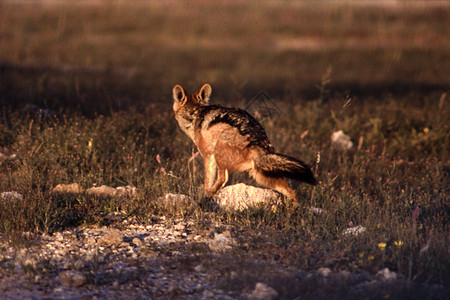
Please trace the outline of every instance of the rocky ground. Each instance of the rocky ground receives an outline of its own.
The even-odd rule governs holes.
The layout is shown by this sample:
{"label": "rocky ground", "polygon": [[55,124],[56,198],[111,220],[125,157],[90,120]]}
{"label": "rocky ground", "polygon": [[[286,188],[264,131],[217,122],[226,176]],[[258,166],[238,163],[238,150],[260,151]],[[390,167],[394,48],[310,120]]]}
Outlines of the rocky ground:
{"label": "rocky ground", "polygon": [[[124,213],[116,212],[105,217],[104,222],[107,226],[85,226],[69,229],[51,234],[35,235],[27,232],[23,233],[27,247],[14,246],[4,240],[0,244],[0,299],[368,299],[401,299],[406,296],[412,299],[446,299],[447,288],[440,285],[417,285],[398,274],[386,268],[374,274],[345,271],[333,272],[328,267],[306,272],[285,264],[274,256],[268,254],[273,238],[266,230],[242,232],[228,225],[207,221],[202,225],[186,219],[169,219],[164,216],[151,216],[146,220],[129,217]],[[215,199],[218,206],[238,210],[255,205],[262,201],[275,204],[279,196],[270,190],[238,184],[223,189]],[[135,187],[125,187],[113,188],[101,185],[84,191],[104,197],[126,197],[135,193]],[[191,198],[180,194],[168,194],[158,199],[163,205],[189,205]],[[77,184],[55,186],[54,193],[82,193],[83,189]],[[22,201],[23,196],[16,192],[12,191],[0,194],[2,201]],[[345,235],[357,236],[366,230],[362,226],[356,226],[344,231]],[[311,213],[325,213],[321,209],[311,207]]]}
{"label": "rocky ground", "polygon": [[[344,299],[376,298],[393,299],[404,294],[405,289],[417,290],[435,298],[445,298],[445,288],[441,286],[412,287],[406,280],[394,272],[385,269],[375,274],[360,274],[347,271],[333,272],[325,267],[312,272],[304,272],[271,259],[254,258],[250,255],[242,255],[248,247],[248,237],[219,224],[207,224],[204,229],[192,229],[192,222],[183,219],[168,220],[163,217],[151,217],[146,225],[135,219],[117,213],[109,216],[112,225],[105,227],[79,227],[49,235],[34,236],[26,233],[31,242],[29,247],[19,249],[4,242],[0,248],[0,299],[215,299]],[[264,243],[264,234],[259,240]]]}

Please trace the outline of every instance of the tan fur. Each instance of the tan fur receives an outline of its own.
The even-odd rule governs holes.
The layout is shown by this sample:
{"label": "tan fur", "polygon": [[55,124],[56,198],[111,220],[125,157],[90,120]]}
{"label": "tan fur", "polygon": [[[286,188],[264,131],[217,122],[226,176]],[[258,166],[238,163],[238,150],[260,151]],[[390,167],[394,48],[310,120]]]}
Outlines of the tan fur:
{"label": "tan fur", "polygon": [[302,162],[292,158],[275,153],[261,125],[252,117],[242,110],[211,105],[208,104],[212,89],[207,82],[195,94],[188,95],[180,85],[174,86],[173,91],[174,102],[173,107],[176,119],[182,130],[193,140],[204,159],[205,179],[204,190],[206,195],[211,196],[225,185],[231,173],[247,171],[258,183],[270,187],[297,202],[295,191],[291,189],[286,181],[280,174],[285,174],[292,177],[299,176],[299,180],[315,184],[315,180],[309,168]]}

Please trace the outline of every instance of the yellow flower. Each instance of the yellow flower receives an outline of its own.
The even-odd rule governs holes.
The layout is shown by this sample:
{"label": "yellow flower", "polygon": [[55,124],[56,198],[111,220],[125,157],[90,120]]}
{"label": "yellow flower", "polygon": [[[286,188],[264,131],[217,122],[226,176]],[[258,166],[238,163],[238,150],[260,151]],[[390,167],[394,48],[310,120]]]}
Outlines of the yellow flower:
{"label": "yellow flower", "polygon": [[386,243],[378,243],[378,246],[381,251],[384,251],[386,248]]}
{"label": "yellow flower", "polygon": [[369,262],[370,261],[374,260],[374,256],[373,255],[369,255],[368,258]]}
{"label": "yellow flower", "polygon": [[405,243],[403,241],[399,240],[398,241],[394,241],[394,243],[398,248],[403,247],[401,246]]}

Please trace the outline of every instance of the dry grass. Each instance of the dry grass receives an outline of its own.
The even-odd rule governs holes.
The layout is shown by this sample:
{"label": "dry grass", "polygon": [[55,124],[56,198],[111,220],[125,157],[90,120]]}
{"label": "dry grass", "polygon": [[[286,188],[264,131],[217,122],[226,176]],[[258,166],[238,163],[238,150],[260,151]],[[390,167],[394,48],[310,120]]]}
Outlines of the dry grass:
{"label": "dry grass", "polygon": [[[146,4],[96,4],[90,5],[0,4],[0,105],[0,152],[17,153],[19,160],[0,162],[0,192],[15,190],[25,197],[21,203],[0,202],[0,231],[3,238],[19,242],[22,231],[51,232],[83,223],[102,223],[104,215],[112,211],[124,210],[145,220],[148,215],[184,216],[198,221],[200,228],[206,219],[225,223],[246,234],[252,243],[244,249],[254,256],[280,260],[302,269],[314,269],[325,265],[336,270],[342,269],[376,271],[387,266],[413,281],[446,284],[449,277],[448,252],[450,113],[449,102],[444,93],[448,91],[450,62],[449,58],[449,5],[419,7],[415,4],[404,3],[391,6],[370,6],[343,4],[268,3],[260,5],[239,2],[173,6],[159,1]],[[170,87],[180,82],[193,89],[206,81],[211,82],[214,90],[213,102],[243,106],[261,90],[267,91],[280,113],[262,121],[272,142],[279,151],[314,163],[318,150],[322,158],[316,168],[320,183],[317,188],[302,186],[296,188],[302,203],[297,211],[282,206],[277,212],[253,210],[242,213],[220,212],[212,213],[202,206],[172,209],[159,206],[155,199],[167,192],[191,193],[200,202],[201,196],[194,188],[202,181],[201,166],[191,185],[188,163],[194,147],[176,126],[171,110]],[[135,185],[139,191],[137,196],[125,202],[101,199],[83,194],[78,196],[56,196],[49,191],[58,184],[76,182],[86,188],[94,185]],[[353,150],[342,153],[331,149],[330,136],[334,130],[345,130],[356,144]],[[27,102],[55,111],[57,115],[50,118],[31,113],[24,106]],[[341,235],[350,224],[365,226],[366,233],[356,238]],[[270,241],[269,245],[260,243],[257,231],[263,230]],[[324,209],[326,214],[310,214],[310,205]],[[176,177],[168,176],[170,170]]]}

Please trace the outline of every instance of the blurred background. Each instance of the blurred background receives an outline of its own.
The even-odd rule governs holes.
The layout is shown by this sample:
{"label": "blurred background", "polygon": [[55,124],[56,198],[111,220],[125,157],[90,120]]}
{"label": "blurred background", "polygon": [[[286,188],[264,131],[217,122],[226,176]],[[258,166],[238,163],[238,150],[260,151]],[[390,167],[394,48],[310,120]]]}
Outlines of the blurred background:
{"label": "blurred background", "polygon": [[0,102],[3,107],[35,106],[54,111],[74,111],[87,115],[103,114],[130,106],[171,105],[171,87],[178,82],[192,92],[206,82],[211,82],[213,89],[213,101],[226,105],[239,105],[255,97],[262,91],[270,98],[290,103],[334,97],[376,101],[391,95],[406,97],[412,94],[417,97],[448,92],[450,77],[450,4],[446,1],[163,1],[19,1],[0,1]]}

